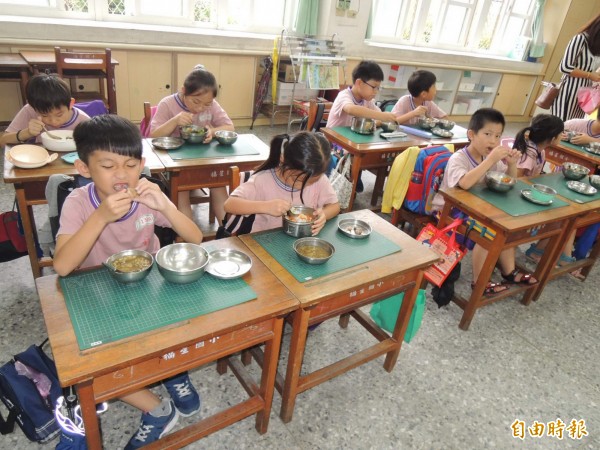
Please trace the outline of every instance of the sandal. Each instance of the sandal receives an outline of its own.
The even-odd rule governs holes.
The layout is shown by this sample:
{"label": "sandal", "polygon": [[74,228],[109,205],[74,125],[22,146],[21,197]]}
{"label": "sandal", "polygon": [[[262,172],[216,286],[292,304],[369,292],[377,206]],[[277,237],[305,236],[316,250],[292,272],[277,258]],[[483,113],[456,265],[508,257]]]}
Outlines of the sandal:
{"label": "sandal", "polygon": [[586,279],[586,277],[582,274],[581,270],[583,269],[579,268],[571,272],[569,272],[569,275],[580,281],[585,281]]}
{"label": "sandal", "polygon": [[565,253],[562,253],[560,256],[557,266],[559,267],[562,266],[576,262],[577,260],[575,257],[566,255]]}
{"label": "sandal", "polygon": [[544,251],[543,249],[539,249],[536,244],[531,244],[529,248],[525,251],[525,255],[534,262],[539,263],[540,260],[543,255]]}
{"label": "sandal", "polygon": [[[488,282],[484,290],[483,295],[486,296],[492,296],[508,290],[509,286],[505,285],[507,284],[491,282],[492,281]],[[471,284],[471,289],[475,289],[475,284],[473,281]]]}
{"label": "sandal", "polygon": [[516,268],[511,273],[504,275],[506,274],[501,273],[502,277],[509,283],[514,284],[536,285],[539,281],[534,278],[531,274],[520,270]]}

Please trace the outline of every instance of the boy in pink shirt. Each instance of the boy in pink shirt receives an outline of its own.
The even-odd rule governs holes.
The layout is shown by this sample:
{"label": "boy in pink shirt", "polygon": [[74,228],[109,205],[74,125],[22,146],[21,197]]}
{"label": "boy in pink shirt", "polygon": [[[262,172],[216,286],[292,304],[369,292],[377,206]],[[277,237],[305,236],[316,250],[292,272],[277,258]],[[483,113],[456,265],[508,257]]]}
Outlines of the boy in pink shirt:
{"label": "boy in pink shirt", "polygon": [[416,124],[418,116],[428,115],[429,117],[441,119],[446,117],[447,113],[437,106],[433,101],[437,93],[435,73],[425,70],[417,70],[411,74],[407,83],[407,87],[410,94],[401,97],[395,105],[391,112],[397,116],[397,123]]}

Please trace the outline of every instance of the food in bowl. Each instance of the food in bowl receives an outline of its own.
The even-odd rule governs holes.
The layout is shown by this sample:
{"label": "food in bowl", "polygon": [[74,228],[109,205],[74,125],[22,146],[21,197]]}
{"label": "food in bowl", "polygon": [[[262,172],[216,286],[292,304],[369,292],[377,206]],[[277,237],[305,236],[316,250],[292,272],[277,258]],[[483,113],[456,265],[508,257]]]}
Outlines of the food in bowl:
{"label": "food in bowl", "polygon": [[512,177],[502,172],[492,171],[488,171],[485,176],[485,180],[486,184],[489,189],[494,191],[503,193],[509,191],[516,184],[516,180]]}
{"label": "food in bowl", "polygon": [[373,134],[375,129],[376,124],[374,119],[356,117],[352,117],[351,126],[351,131],[355,132],[359,134]]}
{"label": "food in bowl", "polygon": [[420,127],[424,129],[431,129],[437,126],[438,120],[434,118],[425,116],[421,116],[417,118],[417,125]]}
{"label": "food in bowl", "polygon": [[296,215],[292,214],[288,214],[287,216],[290,221],[298,223],[303,223],[312,222],[313,220],[313,216],[307,214],[301,213]]}
{"label": "food in bowl", "polygon": [[316,246],[308,245],[304,245],[302,246],[298,246],[297,249],[298,253],[308,258],[327,258],[331,253],[325,248]]}
{"label": "food in bowl", "polygon": [[569,162],[565,162],[562,167],[562,172],[565,178],[576,181],[580,180],[589,174],[590,170],[583,166],[575,163]]}
{"label": "food in bowl", "polygon": [[338,223],[338,230],[343,234],[351,238],[356,239],[360,239],[368,237],[372,231],[371,227],[368,223],[364,221],[359,219],[350,218],[341,219]]}
{"label": "food in bowl", "polygon": [[207,131],[206,128],[195,125],[186,125],[180,127],[180,132],[181,138],[190,143],[202,143],[206,136]]}
{"label": "food in bowl", "polygon": [[307,237],[296,240],[293,246],[295,252],[300,259],[310,264],[322,264],[328,261],[332,257],[335,252],[334,246],[330,243],[322,239],[314,237]]}
{"label": "food in bowl", "polygon": [[385,132],[395,132],[398,128],[398,124],[395,122],[382,122],[380,126],[384,133]]}
{"label": "food in bowl", "polygon": [[295,237],[308,237],[312,235],[312,224],[314,220],[314,209],[306,206],[292,206],[288,212],[282,218],[282,224],[284,232],[289,235]]}
{"label": "food in bowl", "polygon": [[437,126],[442,128],[446,130],[451,130],[454,128],[455,124],[456,123],[447,119],[439,119],[438,122]]}
{"label": "food in bowl", "polygon": [[114,269],[120,272],[135,272],[143,270],[147,268],[152,265],[152,261],[145,256],[137,255],[126,255],[118,258],[113,261],[112,265]]}
{"label": "food in bowl", "polygon": [[71,152],[76,150],[76,146],[73,137],[73,130],[53,130],[49,133],[56,137],[50,137],[47,132],[43,132],[40,137],[41,137],[42,145],[47,149],[52,151],[61,152]]}
{"label": "food in bowl", "polygon": [[145,278],[151,270],[154,260],[151,254],[142,250],[124,250],[113,255],[106,260],[104,265],[110,269],[109,272],[115,280],[123,283],[127,283],[139,281]]}

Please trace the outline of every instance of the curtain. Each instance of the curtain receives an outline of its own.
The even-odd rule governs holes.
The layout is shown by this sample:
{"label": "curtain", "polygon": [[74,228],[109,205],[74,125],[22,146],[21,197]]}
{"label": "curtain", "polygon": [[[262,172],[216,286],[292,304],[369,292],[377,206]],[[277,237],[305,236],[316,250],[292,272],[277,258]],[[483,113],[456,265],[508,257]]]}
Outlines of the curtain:
{"label": "curtain", "polygon": [[534,13],[534,19],[532,23],[532,39],[531,46],[529,52],[529,56],[535,58],[542,57],[544,56],[545,44],[543,40],[543,11],[546,0],[536,0],[536,7]]}
{"label": "curtain", "polygon": [[375,1],[373,1],[372,4],[369,14],[366,30],[365,35],[365,39],[371,39],[372,35],[372,25],[375,8]]}
{"label": "curtain", "polygon": [[296,18],[295,30],[297,35],[309,35],[316,36],[318,29],[317,25],[319,10],[319,0],[299,0],[298,11]]}

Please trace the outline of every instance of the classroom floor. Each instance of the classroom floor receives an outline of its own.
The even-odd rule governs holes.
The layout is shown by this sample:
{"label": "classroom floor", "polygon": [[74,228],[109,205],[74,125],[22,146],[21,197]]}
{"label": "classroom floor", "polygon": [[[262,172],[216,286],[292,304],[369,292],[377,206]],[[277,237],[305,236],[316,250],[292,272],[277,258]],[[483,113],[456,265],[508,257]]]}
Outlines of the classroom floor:
{"label": "classroom floor", "polygon": [[[479,309],[468,331],[461,331],[458,326],[462,311],[454,304],[438,309],[428,290],[426,308],[421,329],[410,344],[404,344],[393,373],[387,373],[380,358],[299,395],[292,422],[285,424],[279,419],[280,397],[276,392],[268,432],[261,436],[254,430],[254,418],[248,418],[187,447],[193,449],[505,449],[600,449],[600,322],[597,303],[600,272],[596,266],[585,284],[567,276],[551,281],[538,301],[526,307],[513,297]],[[45,328],[27,257],[0,265],[2,292],[0,299],[0,362],[8,361],[12,355],[45,338]],[[341,329],[335,320],[328,320],[309,334],[303,367],[314,370],[340,356],[364,347],[373,338],[351,320],[348,329]],[[190,374],[203,400],[201,415],[206,416],[245,398],[245,394],[231,373],[219,376],[213,363]],[[122,449],[138,425],[140,412],[120,402],[113,402],[101,418],[105,448]],[[560,419],[568,427],[572,420],[585,422],[587,434],[580,439],[569,437],[566,427],[564,439],[548,435],[548,423]],[[14,433],[0,437],[0,449],[52,449],[58,441],[40,445],[29,442],[18,428]],[[511,425],[517,418],[530,428],[535,422],[546,424],[542,437],[533,438],[527,431],[524,440],[513,437]],[[13,206],[14,188],[0,182],[0,209],[6,211]],[[373,180],[372,174],[364,174],[365,192],[357,196],[357,209],[368,206]],[[457,289],[466,294],[470,278],[470,260],[467,256]],[[252,131],[267,142],[275,132],[286,131],[283,127],[257,127]],[[284,371],[289,343],[289,332],[286,328],[279,371]],[[44,207],[36,207],[38,226],[43,223]],[[181,418],[180,424],[191,423],[195,418]],[[205,214],[199,210],[196,216],[201,223]],[[522,251],[518,253],[519,262],[526,263]],[[167,393],[160,385],[157,393]]]}

